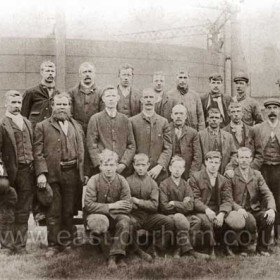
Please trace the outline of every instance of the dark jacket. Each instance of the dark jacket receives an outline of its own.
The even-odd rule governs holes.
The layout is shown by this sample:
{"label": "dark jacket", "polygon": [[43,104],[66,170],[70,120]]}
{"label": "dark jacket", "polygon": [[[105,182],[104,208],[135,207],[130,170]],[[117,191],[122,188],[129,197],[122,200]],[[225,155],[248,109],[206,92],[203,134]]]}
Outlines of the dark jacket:
{"label": "dark jacket", "polygon": [[[181,179],[178,187],[174,182],[171,177],[170,177],[161,182],[160,187],[160,209],[162,213],[167,214],[176,214],[174,213],[190,214],[194,209],[194,199],[192,189],[190,188],[185,180]],[[187,202],[183,202],[183,201],[185,197],[190,197],[191,199]],[[167,204],[171,201],[175,201],[175,206]]]}
{"label": "dark jacket", "polygon": [[141,217],[146,215],[144,214],[148,214],[157,213],[159,201],[159,191],[157,183],[149,176],[147,175],[143,177],[138,176],[138,174],[134,173],[134,174],[130,176],[126,179],[129,185],[131,193],[131,196],[139,199],[139,203],[136,210],[134,207],[131,213],[131,214],[137,216],[137,217],[141,216]]}
{"label": "dark jacket", "polygon": [[[109,210],[108,203],[113,203],[117,201],[124,200],[130,201],[131,199],[130,189],[128,184],[126,180],[122,175],[116,174],[112,182],[108,182],[101,173],[91,177],[87,184],[84,202],[84,206],[85,216],[92,214],[103,214],[109,216],[114,215],[113,210]],[[130,210],[126,213],[121,214],[129,214]]]}
{"label": "dark jacket", "polygon": [[[181,155],[184,159],[186,161],[185,168],[185,178],[187,179],[189,176],[189,174],[200,170],[202,165],[202,156],[200,144],[199,139],[198,132],[194,129],[185,125],[184,125],[182,129],[182,133],[180,138],[179,141],[181,151]],[[172,150],[172,156],[176,155],[175,154],[175,128],[174,123],[169,124],[171,128]]]}
{"label": "dark jacket", "polygon": [[88,125],[87,138],[87,146],[92,163],[95,168],[99,165],[99,153],[101,153],[103,149],[108,149],[113,151],[117,153],[119,157],[119,162],[124,164],[129,167],[133,159],[136,150],[134,137],[131,123],[129,119],[124,114],[117,112],[116,117],[112,119],[105,110],[92,116],[90,120]]}
{"label": "dark jacket", "polygon": [[[245,145],[243,146],[250,148],[249,135],[251,127],[247,125],[243,122],[243,126],[244,138]],[[235,134],[232,130],[232,128],[230,124],[227,125],[227,126],[223,128],[223,130],[229,133],[233,136],[234,142],[236,146],[237,149],[241,148],[240,147],[240,145],[237,140]]]}
{"label": "dark jacket", "polygon": [[[48,183],[59,182],[61,177],[61,169],[60,165],[61,159],[61,132],[59,124],[52,117],[37,124],[35,129],[34,152],[35,172],[37,176],[43,173],[46,173]],[[84,173],[83,169],[84,161],[84,155],[83,132],[82,128],[75,120],[71,118],[70,121],[74,127],[76,136],[77,148],[77,168],[79,172],[81,182],[83,182],[84,178]]]}
{"label": "dark jacket", "polygon": [[172,121],[171,116],[172,112],[172,108],[174,107],[176,103],[174,99],[170,98],[166,92],[164,92],[161,101],[155,104],[155,112],[159,115],[165,118],[170,122]]}
{"label": "dark jacket", "polygon": [[[221,94],[221,100],[222,102],[224,115],[225,117],[220,125],[221,128],[227,126],[230,122],[230,118],[228,114],[228,108],[230,103],[232,99],[231,96]],[[208,111],[211,107],[211,106],[207,108],[210,96],[210,93],[208,93],[203,95],[202,94],[201,99],[202,104],[205,120],[207,124]]]}
{"label": "dark jacket", "polygon": [[205,122],[203,110],[200,97],[198,93],[197,93],[193,90],[189,89],[187,93],[183,95],[179,92],[177,88],[173,89],[166,93],[170,98],[174,100],[175,104],[180,104],[184,105],[187,109],[187,121],[188,125],[195,129],[195,130],[200,131],[204,129],[205,127]]}
{"label": "dark jacket", "polygon": [[[130,117],[134,116],[140,113],[141,111],[141,104],[140,100],[142,95],[141,91],[138,90],[132,87],[130,89],[130,95],[129,93],[130,101]],[[119,104],[118,104],[117,108],[118,112],[123,113],[123,111]],[[117,87],[119,94],[122,94],[118,85]]]}
{"label": "dark jacket", "polygon": [[[236,159],[237,151],[233,138],[231,134],[223,130],[220,130],[221,136],[222,156],[222,160],[220,168],[220,173],[223,174],[226,170],[230,169],[234,169],[237,165]],[[201,146],[203,163],[204,163],[206,154],[209,152],[209,136],[208,127],[204,130],[199,132],[200,144]]]}
{"label": "dark jacket", "polygon": [[263,177],[259,171],[249,168],[248,181],[246,182],[243,177],[239,168],[234,169],[234,177],[230,179],[232,185],[233,203],[233,210],[238,210],[245,207],[245,201],[243,201],[244,193],[248,190],[250,197],[250,205],[251,211],[260,211],[261,209],[262,202],[265,202],[268,209],[272,209],[276,212],[276,208],[275,201],[273,195],[269,189]]}
{"label": "dark jacket", "polygon": [[52,112],[51,102],[54,95],[59,94],[59,91],[56,89],[54,89],[52,97],[50,99],[49,94],[47,89],[44,85],[40,84],[36,86],[28,89],[24,92],[23,98],[22,109],[21,111],[22,115],[29,119],[33,126],[34,127],[36,123],[40,122],[50,117]]}
{"label": "dark jacket", "polygon": [[101,94],[101,90],[94,85],[90,93],[88,94],[84,93],[81,87],[80,83],[68,91],[72,99],[71,109],[72,113],[72,117],[81,124],[84,129],[85,133],[90,117],[93,115],[101,111],[102,103]]}
{"label": "dark jacket", "polygon": [[[200,213],[204,213],[208,206],[207,206],[211,198],[212,188],[209,176],[208,175],[206,169],[202,169],[202,170],[193,174],[188,181],[188,185],[190,186],[193,191],[194,197],[194,208],[196,212]],[[216,179],[216,183],[218,187],[217,201],[216,202],[219,207],[219,212],[223,212],[228,213],[232,210],[232,202],[233,204],[232,195],[232,191],[230,182],[226,178],[219,173]]]}
{"label": "dark jacket", "polygon": [[132,125],[134,135],[136,144],[136,153],[143,153],[147,155],[150,159],[150,169],[159,164],[164,167],[165,170],[168,170],[168,167],[172,152],[171,131],[167,119],[164,118],[156,114],[153,115],[150,122],[143,113],[141,113],[131,118],[130,118]]}
{"label": "dark jacket", "polygon": [[[260,170],[264,160],[263,156],[263,152],[269,140],[272,130],[268,122],[266,121],[264,122],[256,125],[252,127],[249,134],[249,138],[250,146],[252,150],[252,153],[254,157],[251,167],[255,169]],[[274,132],[279,143],[280,143],[280,121],[277,126],[274,130]]]}
{"label": "dark jacket", "polygon": [[[16,142],[13,129],[9,120],[8,117],[4,117],[1,122],[0,125],[0,159],[4,164],[5,170],[8,176],[10,183],[11,186],[15,186],[14,185],[18,170],[18,164],[17,151]],[[24,120],[25,124],[28,129],[30,136],[32,146],[33,144],[33,135],[32,126],[31,122],[24,118]]]}

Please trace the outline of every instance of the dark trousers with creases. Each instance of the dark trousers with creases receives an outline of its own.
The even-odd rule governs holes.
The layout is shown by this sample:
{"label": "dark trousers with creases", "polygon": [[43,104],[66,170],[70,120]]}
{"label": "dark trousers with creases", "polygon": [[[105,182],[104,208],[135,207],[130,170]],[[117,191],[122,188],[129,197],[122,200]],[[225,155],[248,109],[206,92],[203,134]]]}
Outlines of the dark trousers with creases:
{"label": "dark trousers with creases", "polygon": [[17,194],[18,198],[15,211],[14,237],[14,243],[15,247],[19,249],[21,248],[25,248],[27,239],[28,223],[29,216],[33,200],[35,188],[35,177],[33,168],[32,164],[30,165],[23,165],[19,164],[18,169],[17,176],[15,182],[15,187]]}
{"label": "dark trousers with creases", "polygon": [[53,199],[52,203],[48,209],[47,208],[46,219],[48,234],[48,247],[63,247],[70,246],[72,241],[74,232],[73,229],[73,219],[75,202],[76,196],[78,189],[81,185],[78,171],[75,167],[68,170],[61,170],[61,177],[59,182],[51,183],[50,185],[53,191]]}

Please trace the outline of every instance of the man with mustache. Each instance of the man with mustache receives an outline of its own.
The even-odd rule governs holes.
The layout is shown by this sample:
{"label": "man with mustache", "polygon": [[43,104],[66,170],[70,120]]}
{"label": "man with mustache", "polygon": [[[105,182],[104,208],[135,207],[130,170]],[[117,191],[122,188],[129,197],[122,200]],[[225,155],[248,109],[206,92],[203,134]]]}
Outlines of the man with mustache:
{"label": "man with mustache", "polygon": [[189,175],[201,169],[202,161],[202,154],[199,139],[198,132],[194,129],[186,125],[185,123],[187,116],[187,111],[185,107],[180,104],[176,104],[172,109],[171,119],[174,121],[170,125],[171,129],[172,149],[172,156],[176,155],[182,157],[185,161],[185,170],[182,176],[183,179],[187,181],[189,177]]}
{"label": "man with mustache", "polygon": [[181,104],[185,106],[187,110],[187,125],[193,128],[198,131],[204,130],[205,126],[205,120],[201,100],[198,94],[193,90],[189,89],[189,81],[190,77],[187,71],[182,70],[178,72],[176,80],[177,86],[175,89],[171,90],[166,94],[175,101],[175,104]]}
{"label": "man with mustache", "polygon": [[167,119],[164,118],[155,113],[155,107],[156,99],[155,92],[151,89],[145,89],[142,93],[141,101],[143,106],[143,109],[141,113],[131,118],[130,119],[132,126],[136,144],[136,153],[144,153],[149,157],[150,161],[150,165],[148,175],[152,177],[158,184],[164,179],[168,176],[168,167],[172,152],[171,131]]}
{"label": "man with mustache", "polygon": [[224,85],[223,84],[223,79],[222,74],[218,73],[212,73],[209,77],[209,81],[210,91],[209,93],[202,96],[201,98],[204,114],[205,119],[207,118],[208,114],[208,110],[211,108],[218,108],[222,116],[222,122],[220,125],[221,128],[229,124],[230,120],[228,113],[228,107],[231,100],[231,97],[223,94]]}
{"label": "man with mustache", "polygon": [[120,97],[117,108],[118,112],[122,113],[129,117],[131,117],[140,113],[141,109],[141,105],[140,100],[141,96],[141,92],[136,89],[132,86],[134,74],[134,70],[133,66],[127,63],[120,66],[119,69],[118,75],[119,79],[119,83],[117,87],[118,92]]}
{"label": "man with mustache", "polygon": [[75,120],[70,117],[71,97],[66,93],[62,93],[53,97],[53,103],[52,107],[53,111],[52,116],[36,125],[34,147],[35,168],[38,188],[45,189],[47,182],[53,190],[53,200],[49,208],[47,209],[46,218],[48,234],[48,250],[45,256],[50,257],[59,252],[60,249],[71,248],[74,233],[73,228],[73,220],[74,206],[79,187],[84,179],[83,171],[84,157],[83,131],[81,127]]}
{"label": "man with mustache", "polygon": [[46,119],[50,117],[52,109],[51,104],[53,96],[60,92],[55,88],[55,79],[56,73],[55,64],[50,61],[44,61],[40,67],[40,73],[42,77],[41,83],[34,87],[27,89],[23,95],[23,99],[21,112],[23,116],[24,116],[30,120],[34,128],[37,123]]}
{"label": "man with mustache", "polygon": [[133,133],[131,123],[127,116],[117,111],[117,105],[120,99],[117,89],[112,86],[108,86],[104,88],[102,95],[102,99],[105,105],[105,109],[103,111],[96,114],[91,117],[88,125],[87,140],[87,146],[91,161],[95,169],[94,174],[99,173],[98,171],[100,163],[99,154],[104,149],[109,149],[117,153],[119,160],[117,171],[119,174],[123,174],[131,164],[135,153],[135,142]]}
{"label": "man with mustache", "polygon": [[23,254],[27,253],[26,247],[29,213],[33,200],[35,181],[33,166],[33,153],[32,149],[33,143],[33,137],[32,126],[30,122],[20,114],[22,103],[22,96],[18,91],[10,90],[5,95],[5,101],[6,113],[0,124],[0,159],[3,163],[4,169],[8,177],[10,186],[14,188],[17,194],[18,200],[15,206],[14,245],[17,253]]}
{"label": "man with mustache", "polygon": [[88,62],[85,62],[80,65],[79,71],[80,83],[73,88],[69,90],[69,94],[72,100],[72,114],[73,118],[81,124],[84,130],[86,135],[88,122],[91,116],[101,111],[101,91],[96,85],[95,80],[95,76],[96,70],[94,65]]}
{"label": "man with mustache", "polygon": [[242,72],[237,72],[239,73],[236,73],[233,80],[235,85],[236,92],[236,96],[232,100],[241,104],[243,111],[243,116],[242,121],[243,119],[244,123],[250,126],[263,122],[263,119],[261,111],[260,106],[256,100],[248,96],[247,95],[246,93],[249,86],[249,78],[247,74]]}
{"label": "man with mustache", "polygon": [[252,128],[249,135],[251,139],[249,139],[251,147],[253,151],[254,158],[251,167],[260,170],[268,186],[273,194],[275,199],[277,212],[276,211],[275,228],[274,226],[276,242],[278,238],[278,227],[280,223],[280,217],[279,213],[280,209],[280,124],[279,120],[280,104],[278,100],[274,98],[270,98],[264,102],[266,120],[262,123],[257,125]]}

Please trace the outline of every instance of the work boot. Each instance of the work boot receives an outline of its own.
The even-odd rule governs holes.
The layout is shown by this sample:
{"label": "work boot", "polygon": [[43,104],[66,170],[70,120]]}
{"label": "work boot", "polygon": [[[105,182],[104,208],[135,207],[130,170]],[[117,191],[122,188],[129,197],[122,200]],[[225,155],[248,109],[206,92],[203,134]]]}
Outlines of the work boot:
{"label": "work boot", "polygon": [[232,251],[229,246],[225,246],[224,249],[224,254],[228,257],[234,257],[235,255]]}
{"label": "work boot", "polygon": [[46,254],[44,255],[48,258],[50,258],[56,255],[60,252],[58,248],[54,247],[49,247],[47,250]]}
{"label": "work boot", "polygon": [[28,254],[28,250],[27,252],[26,248],[19,247],[21,248],[16,248],[16,249],[15,253],[19,255],[24,255]]}
{"label": "work boot", "polygon": [[151,262],[152,261],[152,257],[147,253],[142,250],[143,249],[138,248],[136,251],[136,252],[140,257],[141,259],[147,261],[147,262]]}
{"label": "work boot", "polygon": [[14,254],[12,253],[14,253],[12,249],[6,248],[1,248],[0,251],[0,255],[2,255],[9,256]]}
{"label": "work boot", "polygon": [[108,262],[108,270],[112,272],[116,271],[117,270],[116,257],[114,256],[110,256]]}
{"label": "work boot", "polygon": [[208,254],[200,253],[194,250],[191,250],[187,252],[186,255],[191,256],[192,256],[197,259],[210,259],[210,256]]}
{"label": "work boot", "polygon": [[157,259],[160,258],[160,257],[155,246],[152,244],[148,249],[147,251],[149,252],[149,255],[151,255],[153,259]]}
{"label": "work boot", "polygon": [[210,248],[210,258],[211,260],[215,260],[216,258],[215,250],[214,246]]}
{"label": "work boot", "polygon": [[126,262],[125,262],[123,257],[120,257],[118,262],[118,266],[122,268],[126,268],[127,266]]}
{"label": "work boot", "polygon": [[178,259],[181,257],[181,252],[180,248],[178,248],[174,251],[173,256],[173,258]]}

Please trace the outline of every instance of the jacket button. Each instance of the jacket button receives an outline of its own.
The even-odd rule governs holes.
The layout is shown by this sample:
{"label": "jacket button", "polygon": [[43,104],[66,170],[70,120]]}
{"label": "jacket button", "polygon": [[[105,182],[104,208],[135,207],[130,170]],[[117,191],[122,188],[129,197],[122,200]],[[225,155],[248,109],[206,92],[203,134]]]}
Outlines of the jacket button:
{"label": "jacket button", "polygon": [[58,139],[58,142],[60,142],[60,139]]}

